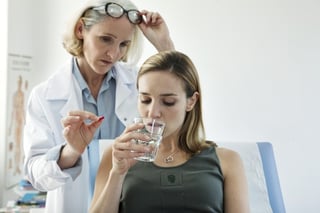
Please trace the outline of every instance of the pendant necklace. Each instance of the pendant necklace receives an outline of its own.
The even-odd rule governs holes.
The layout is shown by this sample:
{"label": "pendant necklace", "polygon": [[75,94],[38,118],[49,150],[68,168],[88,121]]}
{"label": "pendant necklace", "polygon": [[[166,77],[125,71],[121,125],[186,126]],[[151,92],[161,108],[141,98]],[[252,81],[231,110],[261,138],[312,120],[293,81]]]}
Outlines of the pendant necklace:
{"label": "pendant necklace", "polygon": [[172,153],[166,157],[164,158],[164,162],[167,163],[173,162],[174,160],[174,155],[180,150],[178,150]]}

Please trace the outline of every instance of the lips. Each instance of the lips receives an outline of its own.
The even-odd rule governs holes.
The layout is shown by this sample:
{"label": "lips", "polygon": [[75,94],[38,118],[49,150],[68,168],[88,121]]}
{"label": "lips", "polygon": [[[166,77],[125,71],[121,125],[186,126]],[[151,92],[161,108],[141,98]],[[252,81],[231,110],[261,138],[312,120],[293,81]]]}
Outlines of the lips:
{"label": "lips", "polygon": [[101,60],[104,65],[108,65],[113,64],[112,61],[106,60]]}

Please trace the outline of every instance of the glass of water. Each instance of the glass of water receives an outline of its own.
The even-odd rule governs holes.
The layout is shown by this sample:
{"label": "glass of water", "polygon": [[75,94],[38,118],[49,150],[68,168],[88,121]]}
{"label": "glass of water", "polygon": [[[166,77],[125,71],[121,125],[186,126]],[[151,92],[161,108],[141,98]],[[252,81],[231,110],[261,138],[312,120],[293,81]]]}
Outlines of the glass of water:
{"label": "glass of water", "polygon": [[143,123],[144,127],[136,131],[138,132],[149,136],[150,140],[149,141],[139,140],[134,140],[134,143],[139,144],[145,145],[150,147],[150,152],[146,152],[143,156],[137,157],[134,159],[141,161],[149,162],[153,162],[155,159],[160,143],[162,139],[162,135],[165,127],[165,123],[162,121],[156,119],[145,117],[139,117],[134,119],[134,123]]}

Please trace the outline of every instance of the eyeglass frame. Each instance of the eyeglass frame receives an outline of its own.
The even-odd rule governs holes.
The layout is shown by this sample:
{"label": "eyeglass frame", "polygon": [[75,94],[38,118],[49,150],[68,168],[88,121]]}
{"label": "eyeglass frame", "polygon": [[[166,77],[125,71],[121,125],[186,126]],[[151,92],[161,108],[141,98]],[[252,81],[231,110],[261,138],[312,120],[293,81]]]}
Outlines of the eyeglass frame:
{"label": "eyeglass frame", "polygon": [[[96,10],[100,10],[102,9],[98,9],[103,7],[105,14],[113,18],[121,18],[125,13],[130,23],[135,24],[140,24],[143,20],[142,15],[141,15],[139,10],[135,9],[131,9],[127,10],[122,6],[119,4],[112,2],[110,2],[105,5],[94,7],[90,8]],[[117,17],[112,15],[108,12],[108,7],[111,5],[115,5],[121,8],[123,11],[121,15]],[[139,18],[140,17],[137,22],[135,22],[130,19],[129,12],[131,12],[133,11],[134,13],[135,11]]]}

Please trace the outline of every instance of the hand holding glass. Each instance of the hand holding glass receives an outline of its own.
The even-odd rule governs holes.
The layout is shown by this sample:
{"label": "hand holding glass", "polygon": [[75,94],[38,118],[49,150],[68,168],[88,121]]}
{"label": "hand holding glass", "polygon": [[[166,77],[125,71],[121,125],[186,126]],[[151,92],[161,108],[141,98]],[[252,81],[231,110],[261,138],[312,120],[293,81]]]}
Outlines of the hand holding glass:
{"label": "hand holding glass", "polygon": [[147,146],[149,146],[151,151],[146,153],[142,156],[135,158],[136,160],[148,162],[152,162],[154,161],[157,154],[158,148],[162,139],[162,135],[164,130],[165,124],[164,122],[152,118],[148,118],[144,117],[146,118],[136,118],[134,119],[134,123],[142,123],[144,124],[144,128],[138,130],[137,132],[144,134],[149,136],[150,140],[148,141],[139,140],[135,140],[133,141],[137,144],[141,144]]}

